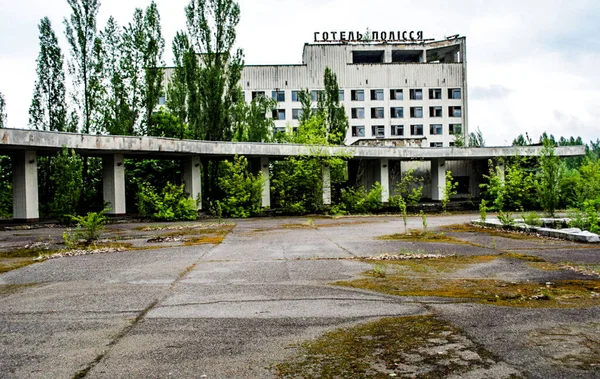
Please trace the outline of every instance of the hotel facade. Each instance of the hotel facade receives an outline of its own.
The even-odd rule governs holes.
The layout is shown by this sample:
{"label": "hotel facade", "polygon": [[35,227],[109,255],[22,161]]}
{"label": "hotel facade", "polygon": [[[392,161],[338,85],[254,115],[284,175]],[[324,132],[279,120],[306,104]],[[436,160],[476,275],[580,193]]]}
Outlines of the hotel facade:
{"label": "hotel facade", "polygon": [[277,102],[276,109],[273,113],[275,132],[297,127],[302,110],[298,95],[301,90],[311,91],[315,109],[319,94],[324,88],[324,71],[327,66],[336,74],[340,90],[340,102],[345,108],[349,123],[345,142],[349,145],[414,147],[454,147],[456,136],[468,135],[468,127],[466,37],[455,36],[439,41],[423,40],[421,32],[371,32],[367,34],[347,32],[324,32],[315,34],[314,43],[305,43],[302,64],[292,65],[246,65],[242,73],[241,86],[247,103],[257,96],[272,96]]}

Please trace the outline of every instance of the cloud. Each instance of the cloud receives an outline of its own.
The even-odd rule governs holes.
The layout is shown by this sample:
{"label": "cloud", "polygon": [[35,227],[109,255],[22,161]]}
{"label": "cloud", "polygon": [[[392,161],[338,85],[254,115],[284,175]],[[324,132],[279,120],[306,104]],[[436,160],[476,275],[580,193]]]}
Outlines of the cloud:
{"label": "cloud", "polygon": [[469,100],[475,101],[480,100],[492,100],[503,99],[509,96],[514,90],[498,84],[494,84],[489,86],[484,87],[480,86],[476,86],[469,89]]}

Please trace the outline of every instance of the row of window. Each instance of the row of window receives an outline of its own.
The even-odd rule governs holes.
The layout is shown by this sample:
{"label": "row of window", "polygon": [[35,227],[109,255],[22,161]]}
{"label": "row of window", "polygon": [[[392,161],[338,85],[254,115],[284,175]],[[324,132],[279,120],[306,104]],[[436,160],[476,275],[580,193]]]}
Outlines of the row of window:
{"label": "row of window", "polygon": [[[370,101],[384,101],[384,89],[372,89],[370,92]],[[389,100],[404,100],[404,89],[389,89]],[[351,90],[351,101],[365,101],[365,90],[361,89]],[[447,99],[462,99],[461,88],[447,88]],[[432,88],[428,90],[429,99],[434,100],[442,100],[442,88]],[[423,100],[423,89],[409,89],[409,100]],[[284,90],[273,90],[271,96],[278,102],[286,102],[286,94]],[[324,90],[313,90],[310,92],[312,101],[316,101],[324,94]],[[291,93],[292,102],[300,102],[300,90],[293,90]],[[252,91],[252,99],[261,96],[265,96],[265,91]],[[339,101],[345,101],[345,94],[344,90],[339,90]]]}
{"label": "row of window", "polygon": [[[424,126],[421,124],[415,124],[410,126],[410,134],[405,133],[405,125],[390,125],[390,136],[424,136]],[[385,125],[371,125],[371,136],[381,138],[385,137]],[[429,135],[443,135],[443,124],[429,124]],[[352,137],[365,137],[365,125],[354,125],[352,128]],[[449,124],[449,133],[452,135],[462,133],[462,124]],[[406,128],[406,132],[408,132],[408,128]]]}
{"label": "row of window", "polygon": [[[404,118],[404,107],[390,107],[390,118],[395,119]],[[384,109],[383,107],[373,107],[371,110],[371,119],[385,119]],[[439,118],[443,117],[443,110],[441,106],[433,106],[429,108],[429,117],[434,118]],[[364,108],[351,108],[351,119],[365,119],[365,112]],[[452,106],[448,107],[448,117],[462,117],[462,108],[459,106]],[[423,118],[423,107],[410,107],[410,118]],[[286,109],[277,109],[273,110],[272,117],[276,120],[286,120]],[[299,120],[302,113],[302,109],[292,109],[292,120]]]}

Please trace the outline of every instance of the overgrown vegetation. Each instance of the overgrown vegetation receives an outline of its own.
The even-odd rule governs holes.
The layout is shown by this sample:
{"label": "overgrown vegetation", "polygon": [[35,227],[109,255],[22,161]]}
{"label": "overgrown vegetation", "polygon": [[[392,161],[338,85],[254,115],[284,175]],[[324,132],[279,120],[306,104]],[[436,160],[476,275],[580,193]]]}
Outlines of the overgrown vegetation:
{"label": "overgrown vegetation", "polygon": [[197,205],[195,200],[185,193],[185,185],[177,185],[169,183],[159,192],[154,187],[149,184],[143,184],[139,187],[138,196],[138,208],[141,215],[152,218],[154,220],[172,221],[177,220],[195,220],[197,217]]}

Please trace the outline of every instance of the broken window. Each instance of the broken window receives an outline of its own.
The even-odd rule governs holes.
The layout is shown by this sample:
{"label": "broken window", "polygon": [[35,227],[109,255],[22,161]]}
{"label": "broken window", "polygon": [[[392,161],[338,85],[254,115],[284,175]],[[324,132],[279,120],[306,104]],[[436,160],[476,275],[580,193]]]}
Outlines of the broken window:
{"label": "broken window", "polygon": [[403,90],[401,89],[391,89],[390,92],[390,100],[403,100]]}
{"label": "broken window", "polygon": [[371,118],[374,119],[380,119],[384,118],[384,108],[382,107],[374,107],[376,108],[371,108]]}
{"label": "broken window", "polygon": [[351,115],[352,119],[363,119],[364,117],[364,108],[352,108],[351,111]]}
{"label": "broken window", "polygon": [[421,124],[417,124],[415,125],[411,125],[411,135],[416,136],[422,136],[423,134],[423,125]]}
{"label": "broken window", "polygon": [[354,101],[364,101],[364,90],[352,90],[351,93],[351,100]]}
{"label": "broken window", "polygon": [[359,125],[355,126],[352,126],[352,136],[355,137],[364,137],[365,135],[365,126],[363,125]]}
{"label": "broken window", "polygon": [[423,107],[411,107],[410,110],[410,117],[413,118],[423,118]]}
{"label": "broken window", "polygon": [[384,93],[383,89],[375,89],[370,91],[371,96],[371,100],[379,101],[384,100]]}
{"label": "broken window", "polygon": [[253,100],[258,97],[265,97],[265,92],[263,91],[252,91],[252,100]]}
{"label": "broken window", "polygon": [[451,99],[461,99],[461,89],[459,88],[449,88],[448,91],[448,98]]}
{"label": "broken window", "polygon": [[391,118],[402,118],[404,117],[403,112],[403,107],[391,107],[390,110]]}
{"label": "broken window", "polygon": [[452,117],[462,117],[462,110],[460,106],[450,106],[449,109],[449,116]]}
{"label": "broken window", "polygon": [[394,136],[404,136],[404,125],[391,125],[391,135]]}
{"label": "broken window", "polygon": [[462,124],[450,124],[449,127],[449,134],[454,135],[458,135],[462,134]]}
{"label": "broken window", "polygon": [[380,63],[384,62],[384,50],[370,50],[366,51],[352,51],[353,59],[353,63],[356,64]]}
{"label": "broken window", "polygon": [[285,102],[285,91],[279,90],[274,90],[276,91],[272,91],[272,98],[278,102]]}
{"label": "broken window", "polygon": [[443,128],[442,124],[431,124],[430,127],[430,134],[433,135],[442,135],[443,133]]}
{"label": "broken window", "polygon": [[286,118],[285,113],[285,109],[277,109],[272,111],[272,115],[273,119],[278,120],[285,120]]}
{"label": "broken window", "polygon": [[442,117],[442,106],[431,106],[433,107],[429,107],[429,116],[432,117]]}
{"label": "broken window", "polygon": [[385,137],[384,125],[373,125],[372,128],[372,136],[379,137],[377,138],[381,138]]}
{"label": "broken window", "polygon": [[442,99],[442,93],[441,88],[431,88],[433,89],[429,89],[429,99]]}
{"label": "broken window", "polygon": [[410,100],[423,100],[423,93],[422,89],[410,89]]}

